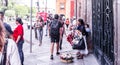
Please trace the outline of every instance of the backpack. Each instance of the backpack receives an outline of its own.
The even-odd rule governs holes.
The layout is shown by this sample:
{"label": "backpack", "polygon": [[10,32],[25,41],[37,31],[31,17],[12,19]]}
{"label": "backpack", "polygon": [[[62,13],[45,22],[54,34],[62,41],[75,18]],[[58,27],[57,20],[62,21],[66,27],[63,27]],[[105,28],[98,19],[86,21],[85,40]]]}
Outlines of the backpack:
{"label": "backpack", "polygon": [[50,35],[55,36],[59,35],[59,22],[57,20],[53,20],[50,25]]}

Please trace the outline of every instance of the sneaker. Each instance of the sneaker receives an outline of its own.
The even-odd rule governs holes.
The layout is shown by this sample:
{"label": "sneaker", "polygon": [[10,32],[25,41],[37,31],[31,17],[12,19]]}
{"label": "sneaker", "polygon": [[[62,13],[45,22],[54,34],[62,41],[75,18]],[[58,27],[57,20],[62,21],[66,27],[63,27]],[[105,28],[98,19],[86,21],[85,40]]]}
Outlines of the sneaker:
{"label": "sneaker", "polygon": [[53,60],[53,55],[51,55],[50,59]]}
{"label": "sneaker", "polygon": [[59,55],[61,53],[57,52],[56,55]]}
{"label": "sneaker", "polygon": [[77,55],[77,59],[83,59],[83,55],[79,55],[78,57]]}

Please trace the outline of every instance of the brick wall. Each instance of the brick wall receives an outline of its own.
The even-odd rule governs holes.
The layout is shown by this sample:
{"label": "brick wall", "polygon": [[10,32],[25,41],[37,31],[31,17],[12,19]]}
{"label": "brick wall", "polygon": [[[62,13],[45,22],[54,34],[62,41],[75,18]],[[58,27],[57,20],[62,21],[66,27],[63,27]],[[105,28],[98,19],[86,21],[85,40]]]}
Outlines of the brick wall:
{"label": "brick wall", "polygon": [[[66,14],[66,0],[56,0],[56,13],[59,14]],[[60,8],[63,7],[64,6],[64,8]]]}

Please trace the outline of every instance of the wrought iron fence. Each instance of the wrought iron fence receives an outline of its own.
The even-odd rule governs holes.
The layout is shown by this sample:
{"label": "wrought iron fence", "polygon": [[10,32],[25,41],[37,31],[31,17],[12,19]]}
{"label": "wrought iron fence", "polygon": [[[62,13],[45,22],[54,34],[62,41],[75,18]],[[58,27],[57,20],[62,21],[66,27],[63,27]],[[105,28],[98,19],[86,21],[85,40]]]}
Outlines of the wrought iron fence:
{"label": "wrought iron fence", "polygon": [[92,21],[93,37],[94,48],[94,52],[96,56],[101,63],[101,65],[114,65],[114,34],[113,25],[114,27],[113,20],[113,0],[92,0],[92,11],[93,9],[92,14],[93,15],[92,18],[93,16]]}

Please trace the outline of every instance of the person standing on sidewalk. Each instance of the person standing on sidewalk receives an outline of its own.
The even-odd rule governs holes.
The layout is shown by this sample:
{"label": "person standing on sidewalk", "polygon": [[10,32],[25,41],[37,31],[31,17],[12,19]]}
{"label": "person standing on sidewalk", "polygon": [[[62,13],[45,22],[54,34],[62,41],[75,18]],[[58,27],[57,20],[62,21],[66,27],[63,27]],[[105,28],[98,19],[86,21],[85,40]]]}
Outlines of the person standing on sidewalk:
{"label": "person standing on sidewalk", "polygon": [[53,60],[54,58],[53,57],[54,47],[54,43],[56,43],[57,49],[57,50],[56,54],[59,55],[60,54],[59,51],[59,45],[60,31],[60,27],[62,27],[61,24],[58,19],[59,19],[59,15],[57,14],[54,15],[54,19],[50,24],[50,30],[51,44],[51,54],[50,59]]}
{"label": "person standing on sidewalk", "polygon": [[23,65],[24,60],[24,56],[23,52],[22,48],[23,49],[24,38],[23,37],[24,33],[23,26],[22,27],[23,23],[21,18],[16,18],[16,23],[17,27],[15,29],[13,33],[13,38],[14,40],[17,44],[20,57],[21,63]]}
{"label": "person standing on sidewalk", "polygon": [[60,22],[62,27],[60,29],[60,43],[59,41],[60,47],[59,45],[60,49],[61,50],[62,50],[62,46],[63,36],[64,32],[66,36],[64,24],[63,16],[60,16],[59,19]]}
{"label": "person standing on sidewalk", "polygon": [[36,21],[35,26],[37,33],[37,37],[39,41],[39,46],[43,45],[42,44],[43,32],[44,22],[42,18],[43,17],[39,17],[37,23]]}
{"label": "person standing on sidewalk", "polygon": [[[3,25],[3,23],[0,19],[0,65],[21,65],[20,59],[17,46],[15,42],[12,40],[14,39],[6,38],[6,31]],[[9,30],[8,32],[10,32]]]}

